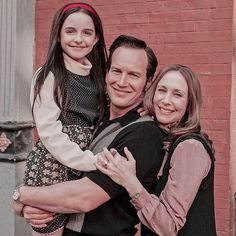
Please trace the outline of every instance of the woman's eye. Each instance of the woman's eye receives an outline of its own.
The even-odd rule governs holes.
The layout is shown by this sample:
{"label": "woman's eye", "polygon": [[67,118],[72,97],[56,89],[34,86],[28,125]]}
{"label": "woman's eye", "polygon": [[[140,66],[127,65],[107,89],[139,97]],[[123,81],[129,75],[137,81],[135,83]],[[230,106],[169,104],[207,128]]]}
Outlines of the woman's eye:
{"label": "woman's eye", "polygon": [[158,88],[157,91],[161,93],[165,93],[166,90],[162,88]]}
{"label": "woman's eye", "polygon": [[180,93],[175,93],[174,95],[177,97],[182,97],[182,94]]}

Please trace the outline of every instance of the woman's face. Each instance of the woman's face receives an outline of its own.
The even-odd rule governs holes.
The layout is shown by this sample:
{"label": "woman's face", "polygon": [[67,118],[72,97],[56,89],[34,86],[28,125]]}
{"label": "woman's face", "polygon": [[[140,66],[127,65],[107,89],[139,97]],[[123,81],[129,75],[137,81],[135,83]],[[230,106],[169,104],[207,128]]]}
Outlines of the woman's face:
{"label": "woman's face", "polygon": [[158,83],[154,96],[153,101],[154,109],[156,118],[160,124],[166,126],[180,121],[185,114],[188,102],[188,88],[187,83],[184,77],[177,71],[171,71],[166,73],[163,77]]}

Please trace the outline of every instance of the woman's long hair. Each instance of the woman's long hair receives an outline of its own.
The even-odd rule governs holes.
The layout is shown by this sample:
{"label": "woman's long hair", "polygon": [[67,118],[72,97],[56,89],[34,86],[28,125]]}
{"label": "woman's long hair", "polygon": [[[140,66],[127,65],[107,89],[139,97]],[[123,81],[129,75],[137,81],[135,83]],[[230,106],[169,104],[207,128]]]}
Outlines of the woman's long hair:
{"label": "woman's long hair", "polygon": [[[106,68],[107,54],[105,44],[103,29],[101,20],[95,9],[91,6],[85,3],[71,3],[65,5],[57,11],[55,15],[52,23],[48,50],[46,60],[44,64],[38,74],[35,82],[34,99],[34,103],[36,98],[40,93],[42,86],[50,71],[54,74],[55,79],[54,88],[54,99],[56,103],[61,110],[64,115],[68,101],[67,89],[65,81],[68,76],[63,57],[63,50],[59,41],[61,28],[64,22],[69,15],[76,12],[82,12],[88,15],[92,18],[95,28],[96,35],[100,38],[94,46],[92,50],[87,57],[92,64],[92,68],[90,73],[91,79],[95,81],[96,86],[98,90],[99,98],[100,105],[99,110],[100,111],[99,120],[101,119],[106,109],[107,105],[105,90],[105,78]],[[65,101],[65,106],[62,106],[61,101]]]}

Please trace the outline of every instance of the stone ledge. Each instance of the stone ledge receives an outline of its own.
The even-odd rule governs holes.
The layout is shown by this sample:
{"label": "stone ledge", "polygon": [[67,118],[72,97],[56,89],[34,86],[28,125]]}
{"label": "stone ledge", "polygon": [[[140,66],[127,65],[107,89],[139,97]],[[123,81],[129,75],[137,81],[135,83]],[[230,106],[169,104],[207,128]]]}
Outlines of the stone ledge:
{"label": "stone ledge", "polygon": [[3,123],[0,123],[0,161],[15,162],[19,160],[25,160],[25,155],[29,153],[32,150],[33,146],[33,134],[34,128],[35,126],[33,122],[7,122]]}
{"label": "stone ledge", "polygon": [[34,122],[30,121],[26,122],[14,122],[10,121],[8,122],[0,122],[0,131],[1,129],[6,130],[19,130],[31,128],[34,128],[35,126]]}

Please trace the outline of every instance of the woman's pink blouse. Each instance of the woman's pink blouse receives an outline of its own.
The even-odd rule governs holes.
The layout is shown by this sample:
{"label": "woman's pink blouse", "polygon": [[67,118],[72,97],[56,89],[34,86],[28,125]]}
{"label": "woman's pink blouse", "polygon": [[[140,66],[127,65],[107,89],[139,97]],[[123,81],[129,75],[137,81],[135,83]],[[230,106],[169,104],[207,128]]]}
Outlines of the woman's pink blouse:
{"label": "woman's pink blouse", "polygon": [[[131,202],[137,210],[141,222],[160,236],[168,235],[169,236],[176,235],[178,231],[182,228],[185,223],[188,211],[198,191],[202,179],[207,176],[211,166],[211,159],[207,152],[201,143],[194,139],[189,139],[179,144],[173,154],[170,165],[171,167],[167,183],[159,198],[153,194],[149,194],[146,190],[143,191],[138,199],[132,199]],[[166,157],[163,163],[157,178],[161,176]]]}

